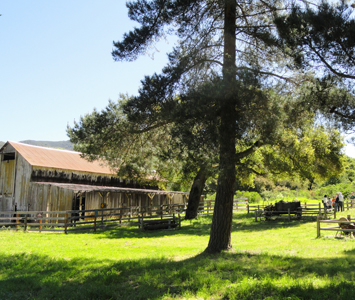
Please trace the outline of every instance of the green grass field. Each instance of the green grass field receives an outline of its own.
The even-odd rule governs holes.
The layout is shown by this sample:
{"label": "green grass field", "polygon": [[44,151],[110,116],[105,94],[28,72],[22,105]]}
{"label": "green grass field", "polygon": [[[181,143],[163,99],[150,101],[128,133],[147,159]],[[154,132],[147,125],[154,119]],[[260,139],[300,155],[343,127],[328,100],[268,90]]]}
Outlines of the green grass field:
{"label": "green grass field", "polygon": [[[322,238],[316,239],[316,224],[314,220],[291,221],[255,222],[252,214],[238,213],[234,215],[232,237],[233,251],[211,256],[203,253],[208,243],[211,216],[192,221],[183,221],[181,231],[169,231],[141,232],[135,226],[88,233],[68,234],[58,234],[0,231],[0,299],[254,299],[355,299],[355,238],[334,239],[334,232],[322,231]],[[355,209],[343,213],[338,216],[352,215],[355,219]]]}

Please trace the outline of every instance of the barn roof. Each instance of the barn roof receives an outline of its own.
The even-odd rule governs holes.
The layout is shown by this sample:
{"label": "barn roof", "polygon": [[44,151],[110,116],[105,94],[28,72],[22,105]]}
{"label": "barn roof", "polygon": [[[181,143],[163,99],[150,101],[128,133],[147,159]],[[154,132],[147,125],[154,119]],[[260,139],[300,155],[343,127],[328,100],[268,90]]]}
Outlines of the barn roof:
{"label": "barn roof", "polygon": [[0,150],[1,150],[9,144],[19,153],[20,153],[27,162],[33,166],[39,167],[52,168],[66,170],[80,171],[85,172],[111,175],[114,175],[114,172],[110,170],[110,168],[98,162],[99,161],[90,162],[80,156],[80,152],[56,149],[30,145],[11,141],[8,141]]}

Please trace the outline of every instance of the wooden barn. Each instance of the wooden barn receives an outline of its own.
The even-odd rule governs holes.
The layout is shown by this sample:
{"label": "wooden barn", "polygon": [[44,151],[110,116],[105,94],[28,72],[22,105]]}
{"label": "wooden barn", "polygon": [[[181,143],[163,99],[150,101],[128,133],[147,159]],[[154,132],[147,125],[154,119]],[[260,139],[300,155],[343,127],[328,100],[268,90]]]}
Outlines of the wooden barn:
{"label": "wooden barn", "polygon": [[0,149],[0,211],[57,211],[97,209],[103,207],[109,208],[128,207],[142,207],[157,206],[167,204],[179,204],[187,202],[188,193],[164,191],[159,190],[155,187],[142,187],[132,181],[119,178],[108,168],[97,162],[89,162],[81,157],[79,152],[69,151],[35,146],[9,141]]}

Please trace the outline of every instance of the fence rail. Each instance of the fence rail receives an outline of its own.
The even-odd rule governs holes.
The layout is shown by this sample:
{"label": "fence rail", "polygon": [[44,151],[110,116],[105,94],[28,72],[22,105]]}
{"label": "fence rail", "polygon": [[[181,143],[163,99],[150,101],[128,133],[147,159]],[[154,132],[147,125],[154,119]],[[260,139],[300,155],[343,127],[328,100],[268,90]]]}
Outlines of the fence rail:
{"label": "fence rail", "polygon": [[[180,216],[186,209],[186,204],[167,204],[155,206],[143,207],[138,206],[128,207],[106,208],[83,210],[55,211],[4,211],[0,212],[0,230],[18,230],[37,231],[41,232],[49,231],[65,233],[84,230],[96,230],[100,228],[104,228],[116,226],[133,225],[138,225],[140,216],[152,218],[158,218],[162,219],[176,215]],[[198,211],[198,215],[207,215],[213,213],[214,200],[205,200],[199,204]],[[241,198],[239,199],[234,199],[233,206],[233,210],[248,210],[248,198]]]}
{"label": "fence rail", "polygon": [[[351,234],[355,235],[355,226],[350,226],[353,228],[341,228],[341,225],[345,224],[348,225],[353,225],[355,221],[351,221],[351,217],[349,214],[347,217],[347,221],[341,219],[326,220],[322,220],[320,216],[317,217],[317,237],[318,239],[321,235],[321,230],[326,231],[337,231],[336,236],[338,232],[353,233]],[[321,227],[321,223],[333,224],[334,223],[338,224],[338,226],[326,227]]]}
{"label": "fence rail", "polygon": [[[303,214],[310,214],[308,215],[314,214],[319,211],[324,209],[323,208],[323,204],[319,202],[318,204],[314,203],[308,203],[304,202],[303,204],[301,201],[302,213]],[[249,207],[248,213],[251,212],[255,212],[255,210],[260,210],[265,208],[265,207],[270,204],[261,204],[257,205],[251,205],[247,206]],[[348,210],[351,208],[355,208],[355,199],[349,199],[351,200],[344,201],[344,210]]]}

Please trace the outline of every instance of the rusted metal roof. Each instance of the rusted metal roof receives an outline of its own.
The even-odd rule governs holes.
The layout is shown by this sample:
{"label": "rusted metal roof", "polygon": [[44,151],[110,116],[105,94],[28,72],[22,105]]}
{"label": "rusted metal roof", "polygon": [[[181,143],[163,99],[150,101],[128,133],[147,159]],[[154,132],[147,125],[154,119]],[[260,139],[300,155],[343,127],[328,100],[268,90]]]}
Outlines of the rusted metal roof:
{"label": "rusted metal roof", "polygon": [[75,192],[82,192],[87,191],[85,192],[96,191],[107,192],[130,193],[138,193],[143,194],[141,193],[150,194],[164,194],[162,195],[171,194],[177,194],[188,195],[190,194],[186,192],[172,191],[155,190],[149,189],[127,188],[120,187],[102,186],[87,185],[79,184],[64,183],[46,182],[45,182],[33,182],[33,183],[46,185],[50,185],[72,190]]}
{"label": "rusted metal roof", "polygon": [[99,161],[90,162],[80,157],[81,152],[70,151],[36,146],[15,142],[9,141],[8,143],[16,149],[23,157],[27,162],[33,166],[40,167],[60,169],[65,170],[69,170],[111,175],[111,176],[115,174],[110,168],[98,162]]}

